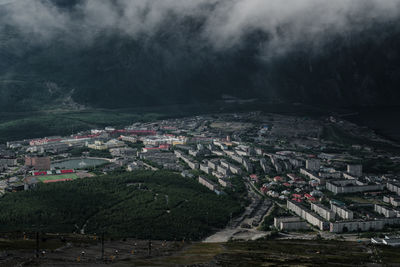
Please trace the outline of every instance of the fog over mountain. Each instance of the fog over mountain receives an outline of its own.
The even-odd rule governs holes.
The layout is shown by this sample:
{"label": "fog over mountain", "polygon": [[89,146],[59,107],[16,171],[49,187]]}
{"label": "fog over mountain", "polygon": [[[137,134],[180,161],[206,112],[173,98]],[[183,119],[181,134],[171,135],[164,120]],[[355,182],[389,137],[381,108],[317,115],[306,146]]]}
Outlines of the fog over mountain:
{"label": "fog over mountain", "polygon": [[34,34],[38,37],[48,40],[60,34],[64,34],[69,38],[87,40],[101,34],[105,31],[120,34],[132,38],[136,38],[142,34],[150,35],[159,34],[166,21],[172,19],[177,22],[184,22],[190,19],[202,20],[202,26],[199,32],[204,41],[211,44],[216,48],[223,49],[238,45],[249,32],[260,31],[268,34],[269,38],[267,46],[278,50],[303,42],[318,43],[323,38],[330,34],[344,34],[354,31],[359,31],[373,24],[384,21],[388,21],[398,17],[400,10],[400,0],[340,0],[332,1],[310,0],[294,0],[289,3],[277,0],[195,0],[92,0],[80,1],[18,0],[5,7],[5,24],[15,26],[22,32]]}
{"label": "fog over mountain", "polygon": [[225,94],[246,98],[260,97],[270,102],[295,101],[320,104],[349,105],[371,105],[387,103],[399,99],[400,71],[400,30],[399,26],[400,0],[295,0],[291,1],[269,0],[97,0],[22,0],[6,1],[2,0],[0,8],[0,96],[3,109],[32,107],[37,100],[51,101],[71,96],[74,101],[85,105],[113,107],[137,105],[148,105],[216,100]]}

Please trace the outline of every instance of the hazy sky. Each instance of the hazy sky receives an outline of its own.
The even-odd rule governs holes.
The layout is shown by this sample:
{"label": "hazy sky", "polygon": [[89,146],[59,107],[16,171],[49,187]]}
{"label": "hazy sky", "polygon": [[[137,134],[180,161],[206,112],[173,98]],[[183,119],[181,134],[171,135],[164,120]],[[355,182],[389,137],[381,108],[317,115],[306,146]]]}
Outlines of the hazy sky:
{"label": "hazy sky", "polygon": [[13,2],[15,0],[0,0],[0,4],[4,4]]}
{"label": "hazy sky", "polygon": [[[238,44],[246,33],[253,30],[258,30],[268,33],[272,39],[267,45],[276,49],[289,47],[303,40],[318,40],[331,33],[341,33],[357,30],[371,23],[392,19],[400,14],[400,0],[252,0],[113,0],[84,0],[72,12],[57,8],[46,0],[14,0],[12,5],[6,5],[6,14],[4,18],[7,23],[16,26],[24,32],[34,33],[40,40],[47,40],[59,33],[78,38],[75,39],[89,38],[104,30],[115,31],[133,38],[139,33],[152,34],[162,26],[166,19],[173,17],[177,21],[190,17],[202,18],[205,23],[201,33],[205,40],[217,48],[222,48]],[[0,0],[5,3],[10,0]],[[285,29],[284,35],[280,29]]]}

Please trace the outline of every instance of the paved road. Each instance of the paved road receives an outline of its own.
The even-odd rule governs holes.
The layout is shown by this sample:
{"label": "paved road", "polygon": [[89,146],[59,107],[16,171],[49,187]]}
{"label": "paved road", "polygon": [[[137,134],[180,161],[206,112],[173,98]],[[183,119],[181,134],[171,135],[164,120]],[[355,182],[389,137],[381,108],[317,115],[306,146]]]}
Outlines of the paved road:
{"label": "paved road", "polygon": [[152,166],[144,162],[142,162],[143,164],[144,165],[150,169],[154,171],[157,171],[159,169],[157,168]]}
{"label": "paved road", "polygon": [[236,228],[226,228],[203,240],[204,243],[213,243],[226,242],[232,239],[246,240],[255,240],[263,237],[269,234],[271,232],[258,231],[260,230],[252,229],[245,229],[238,227]]}
{"label": "paved road", "polygon": [[[203,242],[208,243],[226,242],[231,239],[248,240],[255,240],[263,237],[269,234],[271,232],[260,231],[251,225],[257,213],[262,207],[265,203],[263,199],[255,192],[255,188],[247,182],[245,182],[248,193],[248,197],[252,200],[250,204],[246,209],[244,213],[239,217],[234,219],[230,222],[226,228],[206,238]],[[249,229],[241,227],[242,224],[247,224],[251,227]],[[271,210],[272,203],[269,203],[270,206],[267,212]],[[256,203],[261,203],[257,205]]]}

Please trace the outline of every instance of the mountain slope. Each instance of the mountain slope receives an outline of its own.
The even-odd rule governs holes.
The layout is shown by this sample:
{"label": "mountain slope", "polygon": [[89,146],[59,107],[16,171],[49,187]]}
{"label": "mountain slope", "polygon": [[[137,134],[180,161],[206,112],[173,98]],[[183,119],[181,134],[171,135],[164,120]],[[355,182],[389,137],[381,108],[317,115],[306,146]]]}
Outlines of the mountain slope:
{"label": "mountain slope", "polygon": [[[205,22],[191,18],[182,21],[171,17],[157,32],[150,35],[143,34],[132,38],[116,32],[105,31],[96,34],[90,42],[81,42],[58,35],[51,40],[35,41],[35,33],[24,33],[13,27],[3,27],[0,32],[0,111],[41,109],[73,102],[92,107],[112,108],[207,102],[218,100],[225,94],[243,98],[261,98],[268,102],[298,102],[329,106],[340,106],[396,104],[400,98],[399,86],[400,82],[400,28],[398,21],[377,23],[360,31],[331,35],[318,44],[302,43],[282,54],[261,49],[270,41],[270,35],[255,30],[248,32],[240,44],[222,49],[217,49],[205,41],[201,33]],[[65,1],[59,1],[65,7]]]}

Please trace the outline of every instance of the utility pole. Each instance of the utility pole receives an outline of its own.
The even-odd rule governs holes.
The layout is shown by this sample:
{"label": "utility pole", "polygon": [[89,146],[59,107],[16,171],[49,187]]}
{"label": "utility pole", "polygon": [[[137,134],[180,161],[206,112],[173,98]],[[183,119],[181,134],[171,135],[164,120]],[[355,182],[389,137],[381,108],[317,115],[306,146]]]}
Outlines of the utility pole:
{"label": "utility pole", "polygon": [[102,233],[101,242],[101,259],[104,260],[104,232]]}
{"label": "utility pole", "polygon": [[150,256],[151,255],[152,243],[150,239],[148,242],[148,255]]}
{"label": "utility pole", "polygon": [[39,258],[39,232],[36,232],[36,258]]}

